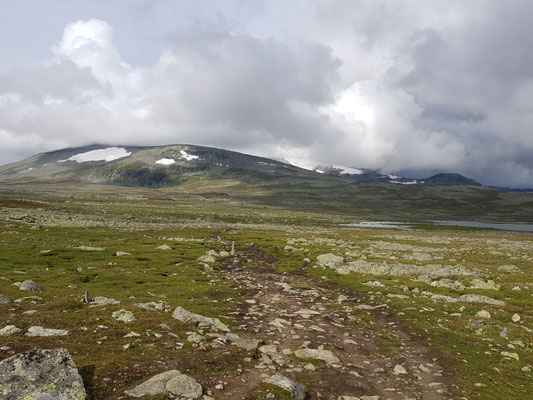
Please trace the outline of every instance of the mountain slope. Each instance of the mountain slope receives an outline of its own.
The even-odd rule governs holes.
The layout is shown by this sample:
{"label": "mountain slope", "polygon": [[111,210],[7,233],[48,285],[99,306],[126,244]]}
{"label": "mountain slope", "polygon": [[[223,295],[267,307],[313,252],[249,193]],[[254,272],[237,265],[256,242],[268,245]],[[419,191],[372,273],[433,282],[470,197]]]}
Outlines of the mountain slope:
{"label": "mountain slope", "polygon": [[[403,220],[468,220],[533,222],[533,194],[503,191],[477,186],[452,183],[441,184],[444,179],[431,184],[392,184],[371,180],[361,181],[342,174],[332,175],[307,170],[269,159],[214,148],[186,145],[150,147],[114,147],[94,145],[80,148],[70,148],[39,154],[19,162],[0,167],[0,185],[38,185],[47,184],[60,185],[60,190],[67,190],[75,185],[82,185],[85,190],[99,191],[100,185],[161,188],[164,192],[200,196],[206,199],[216,198],[284,209],[343,214],[346,223],[352,219]],[[387,176],[391,180],[399,180],[399,177]]]}
{"label": "mountain slope", "polygon": [[81,182],[135,186],[159,187],[179,184],[192,177],[205,176],[237,176],[245,178],[289,175],[294,176],[311,176],[316,174],[310,171],[269,159],[247,155],[230,151],[199,146],[181,145],[146,147],[126,146],[122,147],[94,145],[77,148],[70,148],[39,154],[19,162],[0,167],[0,182],[10,183],[19,182],[33,183],[44,182]]}

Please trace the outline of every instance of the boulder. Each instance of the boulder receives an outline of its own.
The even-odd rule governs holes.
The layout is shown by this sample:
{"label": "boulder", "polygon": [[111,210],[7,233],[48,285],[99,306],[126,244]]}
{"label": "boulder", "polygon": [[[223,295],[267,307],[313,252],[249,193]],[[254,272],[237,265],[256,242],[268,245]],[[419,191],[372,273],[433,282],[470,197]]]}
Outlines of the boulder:
{"label": "boulder", "polygon": [[131,255],[131,253],[122,251],[117,251],[115,255],[116,256],[122,256]]}
{"label": "boulder", "polygon": [[290,393],[292,399],[299,400],[304,400],[306,396],[306,392],[303,386],[284,376],[285,375],[277,374],[266,379],[264,382],[268,384],[276,386]]}
{"label": "boulder", "polygon": [[67,350],[61,348],[50,350],[36,349],[15,355],[0,362],[0,397],[4,400],[38,399],[47,400],[86,400],[86,394],[82,379],[70,355]]}
{"label": "boulder", "polygon": [[151,302],[147,303],[135,303],[134,306],[148,311],[170,311],[171,308],[168,304],[164,302]]}
{"label": "boulder", "polygon": [[259,342],[257,339],[253,339],[242,338],[238,339],[234,342],[234,345],[247,351],[254,351],[258,348]]}
{"label": "boulder", "polygon": [[157,247],[156,248],[156,249],[163,250],[172,250],[172,248],[168,245],[164,244],[162,245],[161,245]]}
{"label": "boulder", "polygon": [[193,323],[199,326],[204,326],[214,330],[220,330],[226,332],[230,331],[228,327],[217,318],[213,318],[207,317],[187,311],[182,306],[178,306],[173,313],[172,317],[182,322],[187,323]]}
{"label": "boulder", "polygon": [[112,313],[112,317],[117,320],[126,323],[128,323],[134,320],[135,318],[132,312],[128,311],[124,309],[119,310]]}
{"label": "boulder", "polygon": [[44,289],[41,285],[33,281],[29,280],[26,280],[17,285],[18,286],[20,290],[26,291],[30,291],[39,292],[43,291]]}
{"label": "boulder", "polygon": [[88,303],[92,306],[100,306],[115,305],[119,305],[123,304],[119,301],[112,298],[107,297],[103,296],[95,296],[94,298],[90,298],[91,301]]}
{"label": "boulder", "polygon": [[517,266],[513,265],[503,265],[497,268],[499,271],[508,272],[514,272],[519,271],[519,268]]}
{"label": "boulder", "polygon": [[340,361],[330,350],[316,349],[302,348],[294,351],[294,355],[298,358],[303,359],[307,359],[320,360],[325,362],[328,364],[336,364],[340,362]]}
{"label": "boulder", "polygon": [[183,397],[193,399],[197,399],[201,397],[203,390],[202,386],[198,383],[192,378],[184,374],[180,374],[172,378],[166,383],[165,388],[168,392],[175,396]]}
{"label": "boulder", "polygon": [[9,298],[1,294],[0,295],[0,304],[7,304],[11,303],[11,302]]}
{"label": "boulder", "polygon": [[1,329],[0,330],[0,336],[8,336],[19,333],[22,330],[13,325],[8,325]]}
{"label": "boulder", "polygon": [[70,332],[66,330],[56,329],[44,328],[41,326],[33,326],[28,329],[28,330],[25,336],[32,337],[41,337],[60,336],[64,336],[66,335]]}
{"label": "boulder", "polygon": [[193,378],[183,374],[177,370],[170,370],[154,376],[141,384],[130,390],[125,391],[125,394],[131,397],[139,398],[146,396],[153,396],[170,393],[175,396],[177,396],[196,399],[202,396],[202,386],[196,382]]}

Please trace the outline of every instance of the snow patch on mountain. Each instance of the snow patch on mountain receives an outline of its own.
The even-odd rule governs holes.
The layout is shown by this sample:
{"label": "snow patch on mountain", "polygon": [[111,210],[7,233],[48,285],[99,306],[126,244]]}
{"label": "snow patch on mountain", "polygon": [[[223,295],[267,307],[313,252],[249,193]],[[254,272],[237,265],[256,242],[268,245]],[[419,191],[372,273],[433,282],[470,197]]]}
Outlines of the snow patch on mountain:
{"label": "snow patch on mountain", "polygon": [[188,161],[199,159],[199,156],[189,154],[185,151],[184,150],[180,150],[181,155],[181,159],[182,158]]}
{"label": "snow patch on mountain", "polygon": [[175,163],[175,160],[171,158],[163,158],[156,161],[156,164],[167,165],[171,165]]}
{"label": "snow patch on mountain", "polygon": [[109,147],[109,148],[94,150],[87,152],[74,155],[64,160],[59,160],[58,162],[74,161],[80,163],[95,161],[103,161],[107,162],[130,156],[132,153],[123,148],[113,147]]}
{"label": "snow patch on mountain", "polygon": [[333,168],[337,168],[343,170],[339,173],[342,174],[354,174],[359,175],[364,173],[365,172],[359,169],[347,167],[336,167],[336,166]]}

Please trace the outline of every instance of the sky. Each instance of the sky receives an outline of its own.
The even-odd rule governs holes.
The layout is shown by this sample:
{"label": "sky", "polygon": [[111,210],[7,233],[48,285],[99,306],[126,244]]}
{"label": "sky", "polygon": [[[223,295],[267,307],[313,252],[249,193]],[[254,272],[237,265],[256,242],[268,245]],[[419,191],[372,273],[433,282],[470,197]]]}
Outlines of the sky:
{"label": "sky", "polygon": [[95,143],[129,145],[198,144],[286,160],[301,166],[330,165],[379,169],[421,179],[437,172],[458,172],[488,185],[518,188],[533,187],[533,28],[533,2],[529,0],[223,0],[0,0],[0,164],[13,162],[40,152]]}

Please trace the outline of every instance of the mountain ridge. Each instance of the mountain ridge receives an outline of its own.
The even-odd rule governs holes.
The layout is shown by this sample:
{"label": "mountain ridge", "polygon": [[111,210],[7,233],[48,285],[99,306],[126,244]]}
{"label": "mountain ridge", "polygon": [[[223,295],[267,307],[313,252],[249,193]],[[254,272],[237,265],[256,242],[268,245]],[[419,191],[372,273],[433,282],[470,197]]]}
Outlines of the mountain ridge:
{"label": "mountain ridge", "polygon": [[[85,182],[119,184],[130,186],[163,186],[179,183],[178,175],[211,172],[232,174],[235,168],[239,169],[245,166],[255,172],[272,176],[292,173],[298,176],[327,176],[358,181],[367,181],[394,184],[460,184],[480,186],[480,183],[458,174],[443,173],[424,179],[408,178],[386,173],[373,169],[330,166],[318,166],[311,170],[293,164],[287,161],[258,156],[212,147],[187,144],[173,144],[158,146],[139,146],[107,145],[95,143],[87,146],[65,148],[39,153],[20,161],[0,166],[0,182],[12,182],[21,179],[26,182],[43,180],[48,181],[71,179]],[[105,151],[111,149],[121,150],[121,154],[115,158],[105,159]],[[102,159],[91,159],[84,155],[92,152],[101,154]],[[82,160],[83,156],[90,159]],[[118,167],[113,171],[113,165]]]}

